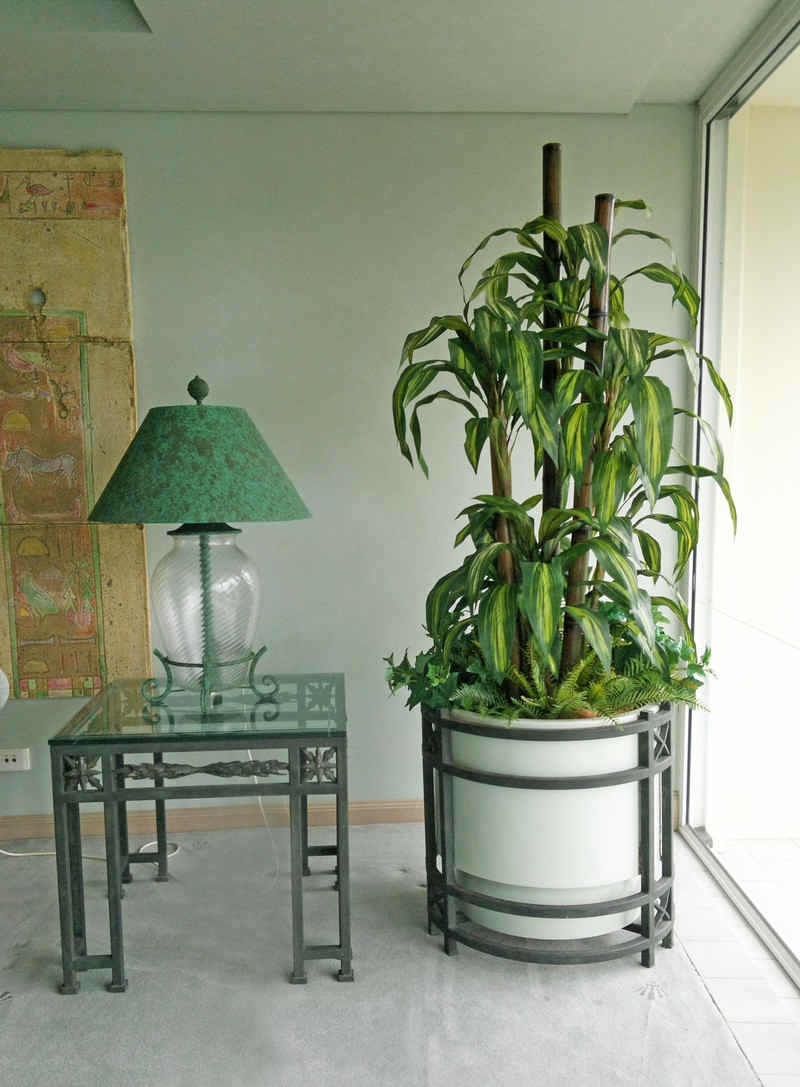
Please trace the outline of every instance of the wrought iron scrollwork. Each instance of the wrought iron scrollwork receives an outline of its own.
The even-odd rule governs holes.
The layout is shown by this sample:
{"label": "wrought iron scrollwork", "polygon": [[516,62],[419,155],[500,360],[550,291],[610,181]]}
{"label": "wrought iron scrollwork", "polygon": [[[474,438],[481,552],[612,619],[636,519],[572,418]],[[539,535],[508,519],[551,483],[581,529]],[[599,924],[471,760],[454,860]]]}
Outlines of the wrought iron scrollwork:
{"label": "wrought iron scrollwork", "polygon": [[97,757],[79,755],[77,756],[64,756],[64,780],[66,788],[76,790],[87,790],[91,787],[99,791],[103,788],[101,772],[97,765],[99,761]]}
{"label": "wrought iron scrollwork", "polygon": [[173,763],[149,764],[128,764],[116,771],[120,776],[131,780],[158,779],[175,779],[197,774],[204,774],[220,777],[264,777],[278,775],[288,772],[288,763],[275,759],[269,760],[258,760],[219,762],[203,765]]}
{"label": "wrought iron scrollwork", "polygon": [[325,782],[337,783],[337,751],[335,747],[327,748],[301,748],[301,777],[303,782],[316,782],[321,784]]}

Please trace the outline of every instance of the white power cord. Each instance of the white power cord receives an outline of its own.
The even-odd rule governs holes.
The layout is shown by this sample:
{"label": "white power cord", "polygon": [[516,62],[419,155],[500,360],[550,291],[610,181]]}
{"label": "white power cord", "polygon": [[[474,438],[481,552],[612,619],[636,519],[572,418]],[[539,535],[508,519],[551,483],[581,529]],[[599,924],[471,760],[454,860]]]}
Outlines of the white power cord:
{"label": "white power cord", "polygon": [[[274,862],[273,887],[279,877],[280,871],[278,854],[275,839],[265,811],[262,794],[256,797],[264,825],[268,832],[270,839],[273,855]],[[248,749],[247,753],[251,762],[255,761],[252,750]],[[253,775],[252,779],[255,784],[258,784],[258,779],[256,775]]]}
{"label": "white power cord", "polygon": [[[263,802],[263,796],[259,795],[256,797],[261,814],[263,823],[269,834],[274,860],[274,867],[273,883],[278,880],[280,872],[279,860],[276,842],[270,825],[267,816]],[[11,857],[57,856],[55,851],[11,851],[0,848],[0,855]],[[173,857],[179,853],[181,848],[178,843],[167,843],[173,850],[167,854],[167,858]],[[105,863],[107,857],[83,854],[83,859]],[[139,847],[136,853],[141,853],[150,847],[159,845],[157,841],[151,841]],[[248,749],[248,756],[251,761],[255,761],[252,751]],[[258,785],[258,777],[253,775],[252,781]]]}
{"label": "white power cord", "polygon": [[[10,851],[0,848],[0,855],[11,857],[57,856],[55,851]],[[181,846],[176,843],[167,843],[172,847],[172,851],[167,853],[167,858],[173,857],[180,852]],[[83,854],[82,859],[86,860],[99,861],[105,863],[107,858],[103,856],[87,855]],[[152,841],[140,846],[136,853],[141,853],[149,847],[158,845],[158,841]]]}

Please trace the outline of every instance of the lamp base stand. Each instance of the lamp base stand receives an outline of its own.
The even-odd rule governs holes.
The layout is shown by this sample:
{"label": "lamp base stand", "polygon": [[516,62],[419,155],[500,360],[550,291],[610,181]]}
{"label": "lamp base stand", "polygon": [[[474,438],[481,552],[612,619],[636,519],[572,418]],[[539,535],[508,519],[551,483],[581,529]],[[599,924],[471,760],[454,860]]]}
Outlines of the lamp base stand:
{"label": "lamp base stand", "polygon": [[183,662],[173,660],[154,648],[154,654],[164,668],[165,676],[163,680],[153,677],[149,678],[142,683],[141,690],[142,697],[151,705],[165,705],[171,693],[186,690],[176,682],[175,670],[188,669],[201,672],[199,691],[202,714],[207,713],[222,700],[222,691],[230,688],[222,680],[223,670],[235,666],[247,666],[247,687],[261,700],[269,699],[278,689],[278,682],[270,676],[255,677],[257,664],[266,651],[266,645],[257,650],[230,661],[205,660],[201,662]]}

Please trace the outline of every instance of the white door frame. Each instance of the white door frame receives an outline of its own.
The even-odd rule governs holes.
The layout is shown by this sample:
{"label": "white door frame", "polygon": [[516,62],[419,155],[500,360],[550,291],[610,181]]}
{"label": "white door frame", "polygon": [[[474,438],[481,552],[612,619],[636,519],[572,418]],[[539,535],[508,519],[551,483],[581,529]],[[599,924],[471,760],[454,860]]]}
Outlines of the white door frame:
{"label": "white door frame", "polygon": [[[698,183],[696,200],[698,249],[695,275],[703,301],[697,336],[698,350],[712,358],[719,358],[721,323],[721,277],[725,215],[727,122],[796,47],[800,46],[800,0],[781,0],[699,99],[697,110]],[[706,737],[701,715],[689,713],[681,753],[680,793],[678,809],[680,825],[705,826]],[[700,543],[691,566],[689,594],[693,628],[699,643],[707,645],[711,622],[709,602],[711,548]],[[710,406],[703,405],[703,373],[696,392],[695,411],[715,424],[714,413],[720,408],[716,397]],[[706,541],[713,539],[714,502],[705,501],[702,511]],[[696,497],[704,498],[704,489],[697,480]],[[699,427],[695,435],[694,450],[700,449]]]}
{"label": "white door frame", "polygon": [[[800,0],[782,0],[712,83],[697,104],[697,144],[699,155],[697,202],[697,260],[696,275],[703,301],[697,336],[698,350],[712,358],[718,358],[721,335],[721,292],[725,214],[728,121],[796,47],[800,46]],[[702,715],[690,713],[679,752],[680,762],[679,833],[800,990],[800,961],[716,857],[701,829],[705,827],[706,795],[707,739]],[[714,501],[705,501],[702,513],[707,546],[702,541],[695,554],[690,575],[690,602],[692,625],[700,644],[706,644],[711,625],[711,548],[707,542],[713,540]],[[713,424],[719,398],[714,398],[704,415]],[[702,368],[695,411],[701,415],[703,388]],[[693,449],[699,450],[699,427]],[[695,486],[695,496],[702,494],[702,487]]]}

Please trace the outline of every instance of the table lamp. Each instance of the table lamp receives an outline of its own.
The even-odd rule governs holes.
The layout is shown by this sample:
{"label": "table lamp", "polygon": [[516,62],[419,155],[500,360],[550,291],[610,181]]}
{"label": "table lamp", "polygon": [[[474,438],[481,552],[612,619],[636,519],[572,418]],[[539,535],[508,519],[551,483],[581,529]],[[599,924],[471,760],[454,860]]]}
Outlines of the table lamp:
{"label": "table lamp", "polygon": [[128,524],[182,524],[170,532],[174,548],[157,564],[151,579],[151,601],[165,650],[153,650],[167,673],[162,691],[156,680],[148,680],[142,691],[150,702],[162,703],[174,688],[199,690],[202,711],[207,713],[217,692],[234,687],[249,686],[259,695],[254,669],[266,648],[252,649],[260,596],[256,568],[235,542],[240,531],[226,522],[290,521],[310,517],[309,511],[246,411],[237,407],[205,405],[210,386],[197,376],[186,387],[195,404],[151,408],[89,515],[90,522]]}

